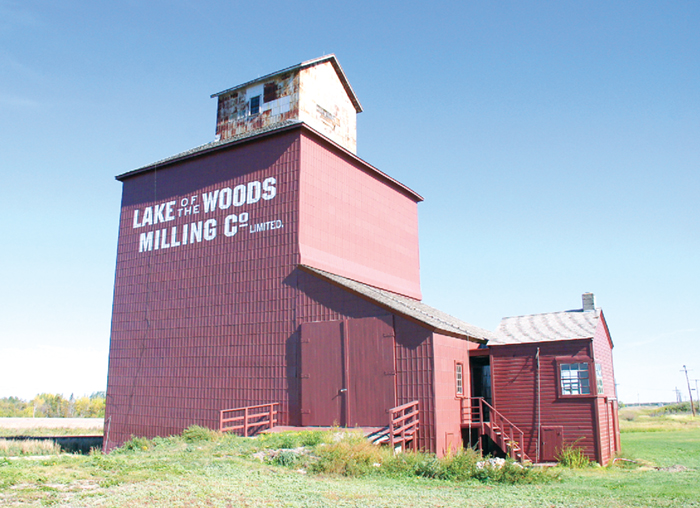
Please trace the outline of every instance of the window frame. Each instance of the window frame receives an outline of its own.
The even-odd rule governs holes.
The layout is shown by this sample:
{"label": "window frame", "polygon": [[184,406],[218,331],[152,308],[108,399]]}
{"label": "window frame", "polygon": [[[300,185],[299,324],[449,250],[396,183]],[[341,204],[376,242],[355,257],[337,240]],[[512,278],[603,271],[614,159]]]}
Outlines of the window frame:
{"label": "window frame", "polygon": [[604,379],[603,372],[603,365],[599,362],[595,362],[594,366],[595,372],[596,395],[605,395],[605,392],[603,380]]}
{"label": "window frame", "polygon": [[464,362],[455,361],[455,393],[456,397],[461,398],[465,397],[464,376]]}
{"label": "window frame", "polygon": [[[256,116],[260,114],[261,104],[262,106],[262,99],[261,95],[257,95],[252,97],[251,96],[249,103],[249,112],[250,116]],[[256,100],[257,98],[257,111],[253,113],[253,101]]]}
{"label": "window frame", "polygon": [[[595,374],[594,360],[589,357],[578,357],[560,357],[555,359],[557,394],[558,398],[566,399],[587,398],[593,398],[597,396],[595,392],[597,384]],[[561,369],[562,365],[580,364],[583,363],[587,364],[587,368],[589,385],[589,393],[583,394],[567,394],[563,393]]]}

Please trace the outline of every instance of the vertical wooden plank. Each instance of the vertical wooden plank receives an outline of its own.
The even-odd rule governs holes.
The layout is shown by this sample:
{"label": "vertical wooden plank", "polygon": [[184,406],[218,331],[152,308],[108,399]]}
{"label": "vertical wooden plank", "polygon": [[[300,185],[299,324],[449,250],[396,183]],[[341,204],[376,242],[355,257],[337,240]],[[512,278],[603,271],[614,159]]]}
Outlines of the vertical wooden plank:
{"label": "vertical wooden plank", "polygon": [[389,410],[396,405],[394,354],[394,333],[392,316],[348,320],[347,344],[348,348],[348,382],[347,387],[351,418],[348,422],[348,426],[384,426],[388,424]]}
{"label": "vertical wooden plank", "polygon": [[342,321],[328,321],[324,322],[303,323],[301,327],[301,418],[303,426],[320,426],[345,425],[343,403],[343,365],[342,342]]}

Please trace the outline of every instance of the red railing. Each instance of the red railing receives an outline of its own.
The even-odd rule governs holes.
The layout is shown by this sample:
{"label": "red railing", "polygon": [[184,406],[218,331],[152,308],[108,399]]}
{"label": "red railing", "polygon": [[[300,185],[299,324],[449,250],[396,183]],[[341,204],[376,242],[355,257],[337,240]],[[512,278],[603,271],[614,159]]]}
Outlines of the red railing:
{"label": "red railing", "polygon": [[[480,428],[480,435],[488,435],[500,446],[502,450],[515,460],[521,461],[530,459],[524,454],[524,432],[516,426],[482,398],[476,397],[471,399],[467,398],[461,399],[461,415],[463,424],[468,425],[470,429],[475,428]],[[483,451],[480,438],[478,442],[479,452]]]}
{"label": "red railing", "polygon": [[223,410],[220,411],[220,431],[225,432],[235,431],[234,432],[242,431],[242,435],[246,437],[254,435],[263,430],[273,428],[277,423],[277,416],[279,403],[266,404]]}
{"label": "red railing", "polygon": [[402,450],[405,450],[407,442],[411,440],[411,446],[413,450],[417,450],[417,442],[419,426],[419,401],[415,401],[393,408],[389,410],[390,416],[389,432],[388,435],[390,445],[394,451],[397,446],[401,446]]}

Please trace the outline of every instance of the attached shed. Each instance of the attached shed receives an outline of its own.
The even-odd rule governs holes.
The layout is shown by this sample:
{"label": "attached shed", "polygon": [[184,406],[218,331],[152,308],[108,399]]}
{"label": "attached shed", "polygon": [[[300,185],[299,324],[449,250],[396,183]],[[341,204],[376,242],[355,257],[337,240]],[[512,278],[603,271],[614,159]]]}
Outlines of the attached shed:
{"label": "attached shed", "polygon": [[583,294],[583,308],[577,310],[504,318],[497,329],[498,338],[490,342],[488,347],[472,353],[472,372],[478,376],[486,369],[490,372],[490,389],[484,389],[480,379],[473,396],[490,398],[491,404],[524,433],[524,450],[531,460],[538,462],[555,461],[562,448],[569,445],[582,448],[589,458],[604,465],[611,460],[615,452],[620,450],[620,439],[612,355],[613,344],[602,310],[595,307],[593,294]]}

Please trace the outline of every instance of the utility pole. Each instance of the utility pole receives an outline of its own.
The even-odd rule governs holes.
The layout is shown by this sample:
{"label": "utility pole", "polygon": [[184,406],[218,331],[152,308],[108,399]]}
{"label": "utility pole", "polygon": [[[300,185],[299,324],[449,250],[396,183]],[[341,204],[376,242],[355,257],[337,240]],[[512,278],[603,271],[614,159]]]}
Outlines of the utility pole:
{"label": "utility pole", "polygon": [[697,416],[696,415],[695,408],[693,401],[692,395],[692,391],[690,387],[690,384],[688,376],[687,369],[686,365],[683,365],[683,369],[685,373],[688,388],[689,392],[691,408],[693,417]]}

